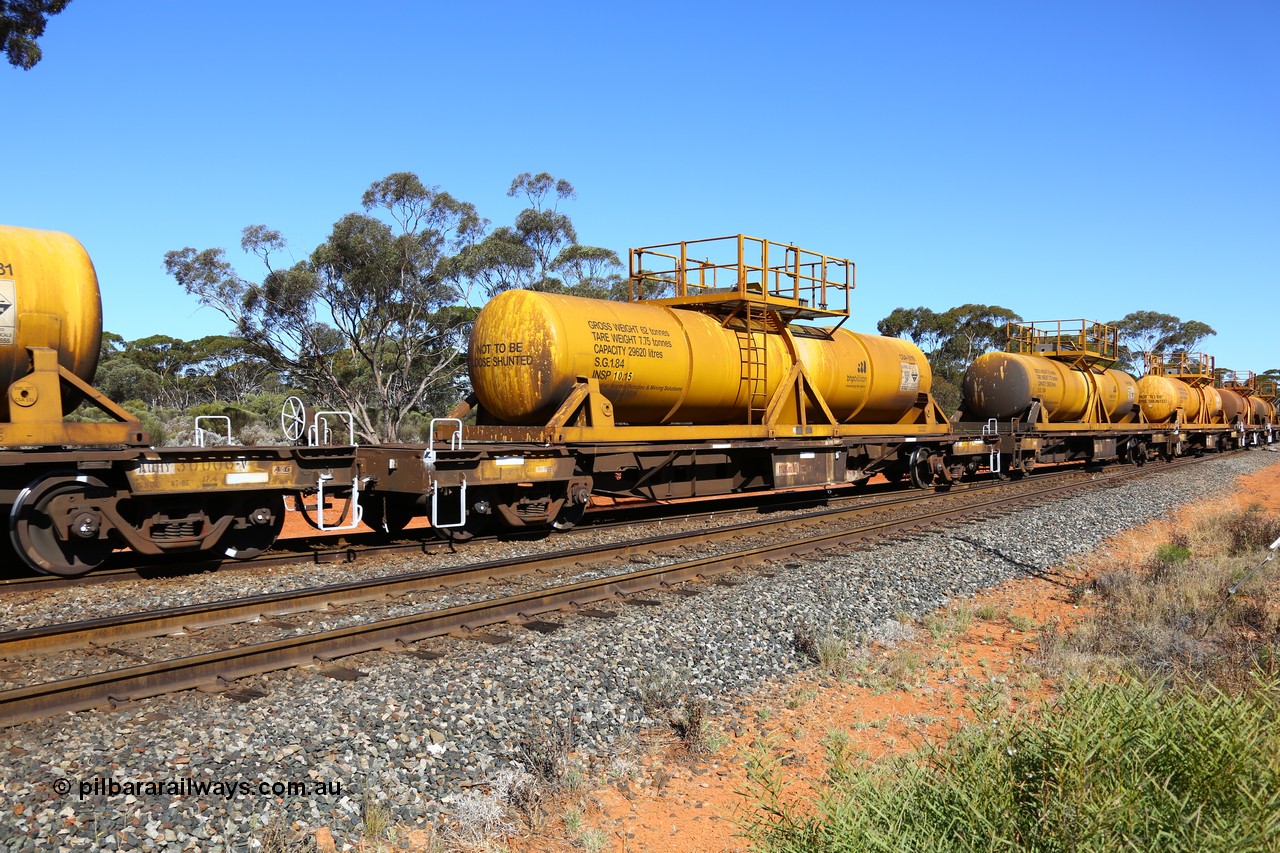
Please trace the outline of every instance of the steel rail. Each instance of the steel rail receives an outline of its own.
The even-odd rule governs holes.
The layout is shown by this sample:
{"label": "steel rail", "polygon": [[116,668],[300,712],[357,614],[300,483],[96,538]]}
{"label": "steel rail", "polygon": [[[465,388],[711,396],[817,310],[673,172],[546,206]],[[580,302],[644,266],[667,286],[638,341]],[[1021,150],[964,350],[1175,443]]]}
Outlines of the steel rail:
{"label": "steel rail", "polygon": [[381,649],[394,650],[431,637],[575,607],[710,576],[763,561],[826,550],[903,529],[971,515],[983,510],[1010,509],[1140,475],[1141,470],[1090,481],[1069,483],[1039,491],[1033,495],[1018,494],[852,528],[848,528],[724,554],[635,571],[422,613],[148,664],[0,692],[0,726],[8,726],[58,713],[89,709],[192,688],[222,689],[239,678]]}
{"label": "steel rail", "polygon": [[[352,541],[335,547],[324,541],[346,539],[342,534],[326,534],[279,540],[272,551],[249,561],[203,560],[180,565],[161,562],[147,563],[137,567],[120,567],[101,569],[80,577],[36,575],[0,579],[0,594],[34,591],[40,592],[117,582],[192,577],[203,573],[256,570],[268,565],[349,563],[368,556],[417,552],[430,555],[456,548],[458,544],[437,537],[429,527],[419,527],[392,534],[394,538],[412,540],[396,542],[365,541],[384,536],[373,531],[351,534]],[[795,490],[764,495],[739,494],[653,503],[626,504],[594,510],[588,516],[599,520],[580,524],[576,529],[605,530],[628,526],[640,520],[685,521],[739,515],[757,514],[763,509],[779,511],[806,506],[825,499],[828,503],[862,500],[875,496],[865,493],[824,498],[821,491],[810,490],[808,494]],[[501,533],[478,536],[464,545],[503,538]],[[681,508],[692,503],[717,507],[698,511],[688,511]],[[760,503],[761,499],[776,495],[787,499]],[[519,537],[522,531],[512,528],[506,535]],[[305,550],[305,543],[318,543],[318,548]],[[834,486],[831,490],[844,490],[844,486]]]}
{"label": "steel rail", "polygon": [[[181,565],[159,562],[139,566],[101,569],[77,578],[43,575],[0,579],[0,595],[32,591],[40,592],[118,582],[193,577],[202,573],[254,570],[270,565],[350,563],[369,556],[418,552],[429,555],[456,548],[456,544],[434,537],[429,527],[401,531],[396,537],[420,536],[406,542],[379,542],[353,541],[334,547],[323,547],[325,539],[344,539],[336,534],[280,540],[275,549],[251,561],[204,560]],[[627,526],[640,520],[691,521],[716,517],[758,514],[761,510],[780,511],[806,506],[823,499],[821,488],[807,491],[797,489],[760,495],[748,493],[606,507],[590,513],[589,517],[609,519],[580,525],[578,529],[605,530]],[[1037,475],[1034,482],[1046,482],[1083,473],[1080,467],[1054,466]],[[962,492],[1010,485],[1009,481],[990,480],[960,484],[942,493],[958,494]],[[828,506],[876,497],[877,493],[860,492],[853,494],[824,497]],[[323,546],[313,550],[287,550],[288,543],[318,542]],[[695,512],[682,509],[693,504],[711,505],[715,508]],[[879,484],[885,494],[895,493],[902,484]],[[502,539],[501,533],[475,537],[474,542]],[[375,533],[357,533],[352,537],[358,540],[370,539],[382,535]],[[759,502],[776,495],[786,496],[786,500]],[[842,491],[853,486],[834,485],[828,491]],[[522,532],[513,528],[506,535],[519,536]]]}
{"label": "steel rail", "polygon": [[0,659],[31,652],[51,652],[99,644],[200,630],[209,627],[400,596],[405,594],[492,579],[572,568],[587,560],[599,562],[674,548],[691,541],[715,542],[763,531],[812,525],[916,503],[939,501],[962,493],[917,492],[887,500],[847,507],[830,508],[785,519],[762,519],[706,530],[674,532],[608,545],[596,545],[551,553],[468,564],[184,606],[152,612],[140,612],[0,633]]}

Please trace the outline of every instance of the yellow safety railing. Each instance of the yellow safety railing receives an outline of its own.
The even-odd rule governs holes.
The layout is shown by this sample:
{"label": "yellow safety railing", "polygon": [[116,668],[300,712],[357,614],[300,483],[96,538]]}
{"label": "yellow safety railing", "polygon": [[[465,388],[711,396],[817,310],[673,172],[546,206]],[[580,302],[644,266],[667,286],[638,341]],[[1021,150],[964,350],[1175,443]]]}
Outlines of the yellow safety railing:
{"label": "yellow safety railing", "polygon": [[791,316],[848,316],[848,292],[856,287],[856,265],[849,260],[742,234],[636,248],[629,251],[629,300],[675,303],[711,303],[737,300],[767,303],[780,309],[791,309]]}
{"label": "yellow safety railing", "polygon": [[1072,361],[1103,362],[1116,363],[1120,358],[1118,331],[1115,327],[1089,320],[1079,319],[1009,323],[1006,328],[1007,340],[1006,351]]}
{"label": "yellow safety railing", "polygon": [[1205,377],[1211,379],[1215,376],[1215,357],[1205,353],[1199,352],[1192,353],[1181,351],[1167,355],[1161,352],[1150,352],[1143,355],[1147,374],[1166,375],[1182,378]]}
{"label": "yellow safety railing", "polygon": [[1220,380],[1220,387],[1234,390],[1252,392],[1256,390],[1256,374],[1252,371],[1222,370]]}

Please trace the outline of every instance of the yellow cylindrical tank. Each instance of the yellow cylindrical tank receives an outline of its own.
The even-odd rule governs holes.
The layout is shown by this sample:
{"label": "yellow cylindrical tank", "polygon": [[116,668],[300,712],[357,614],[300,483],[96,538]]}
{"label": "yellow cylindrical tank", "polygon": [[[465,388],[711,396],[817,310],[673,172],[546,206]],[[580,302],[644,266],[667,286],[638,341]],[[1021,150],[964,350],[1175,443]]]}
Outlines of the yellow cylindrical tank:
{"label": "yellow cylindrical tank", "polygon": [[1220,420],[1223,406],[1221,392],[1211,385],[1202,385],[1195,388],[1201,397],[1201,406],[1200,423],[1213,423]]}
{"label": "yellow cylindrical tank", "polygon": [[1222,403],[1222,413],[1224,422],[1228,424],[1233,423],[1240,416],[1247,416],[1250,410],[1249,404],[1244,396],[1233,390],[1225,388],[1218,388]]}
{"label": "yellow cylindrical tank", "polygon": [[[749,403],[761,409],[795,364],[783,336],[730,329],[706,314],[654,305],[613,302],[515,289],[495,296],[480,312],[474,324],[468,355],[469,374],[481,406],[500,422],[516,425],[545,424],[568,394],[578,376],[596,377],[603,394],[613,402],[615,420],[635,425],[672,423],[732,423],[740,421]],[[908,341],[854,333],[841,329],[831,337],[793,337],[800,359],[837,420],[854,423],[897,422],[931,386],[931,372],[922,352]]]}
{"label": "yellow cylindrical tank", "polygon": [[814,383],[839,421],[849,423],[894,423],[916,403],[920,393],[926,393],[931,389],[932,379],[931,369],[921,350],[910,342],[898,338],[862,334],[839,328],[831,338],[794,337],[800,358]]}
{"label": "yellow cylindrical tank", "polygon": [[1152,423],[1167,423],[1175,418],[1177,409],[1182,408],[1186,422],[1194,421],[1199,415],[1203,399],[1190,385],[1174,377],[1149,374],[1138,380],[1138,402],[1147,420]]}
{"label": "yellow cylindrical tank", "polygon": [[[57,350],[59,363],[84,381],[91,382],[98,362],[103,328],[99,287],[93,264],[80,242],[65,233],[0,225],[0,381],[4,393],[0,393],[0,421],[9,417],[8,387],[30,369],[28,347],[48,347]],[[81,399],[78,393],[64,392],[63,409],[68,412]]]}
{"label": "yellow cylindrical tank", "polygon": [[[1035,399],[1039,399],[1045,415],[1050,422],[1070,422],[1085,418],[1094,399],[1094,383],[1086,373],[1067,364],[1040,356],[1001,352],[991,352],[980,356],[970,365],[963,379],[962,404],[967,417],[982,420],[993,418],[1002,420],[1020,417],[1027,413]],[[1108,369],[1092,375],[1108,418],[1114,422],[1133,413],[1137,391],[1133,378],[1122,371]]]}
{"label": "yellow cylindrical tank", "polygon": [[1254,417],[1253,422],[1256,426],[1274,422],[1275,412],[1274,406],[1268,401],[1262,398],[1255,396],[1251,396],[1246,399],[1251,406]]}

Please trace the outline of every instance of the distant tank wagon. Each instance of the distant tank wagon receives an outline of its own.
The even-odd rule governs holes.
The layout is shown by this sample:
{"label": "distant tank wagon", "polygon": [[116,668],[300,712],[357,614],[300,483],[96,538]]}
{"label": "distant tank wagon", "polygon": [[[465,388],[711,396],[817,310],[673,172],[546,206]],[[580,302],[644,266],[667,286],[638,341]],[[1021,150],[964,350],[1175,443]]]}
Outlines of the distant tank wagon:
{"label": "distant tank wagon", "polygon": [[1264,387],[1252,371],[1223,371],[1221,379],[1223,395],[1232,394],[1237,400],[1240,420],[1251,426],[1269,425],[1274,423],[1276,416],[1276,400],[1274,383]]}
{"label": "distant tank wagon", "polygon": [[984,421],[986,433],[1003,434],[1001,457],[992,459],[991,468],[1024,473],[1041,462],[1118,460],[1142,464],[1156,456],[1166,458],[1272,440],[1274,412],[1255,411],[1239,389],[1214,387],[1216,374],[1211,356],[1179,353],[1167,360],[1159,353],[1146,357],[1146,373],[1138,380],[1115,368],[1121,353],[1116,329],[1090,320],[1010,323],[1006,352],[988,353],[975,360],[964,376],[962,409],[954,420],[961,430],[974,430]]}
{"label": "distant tank wagon", "polygon": [[1037,405],[1048,422],[1070,422],[1082,420],[1099,404],[1108,422],[1124,422],[1134,414],[1139,393],[1137,384],[1129,374],[1110,368],[1095,370],[1036,355],[1002,352],[992,352],[979,356],[965,373],[962,386],[962,398],[967,411],[979,419],[1007,420],[1026,415]]}

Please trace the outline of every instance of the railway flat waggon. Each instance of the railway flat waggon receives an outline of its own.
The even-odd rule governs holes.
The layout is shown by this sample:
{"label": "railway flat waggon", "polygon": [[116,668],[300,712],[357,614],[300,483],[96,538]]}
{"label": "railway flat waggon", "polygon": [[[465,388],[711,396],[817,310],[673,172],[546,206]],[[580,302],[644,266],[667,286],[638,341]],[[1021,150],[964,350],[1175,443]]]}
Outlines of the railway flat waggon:
{"label": "railway flat waggon", "polygon": [[[8,535],[0,548],[11,550],[0,562],[18,562],[43,572],[77,576],[100,566],[114,549],[125,548],[147,556],[254,558],[272,545],[284,522],[285,494],[314,492],[328,481],[348,487],[358,480],[360,463],[352,447],[153,447],[135,416],[91,386],[100,351],[102,316],[96,273],[87,253],[73,237],[60,233],[0,225],[0,484],[0,509],[6,516]],[[93,417],[74,421],[65,416],[86,400]]]}

